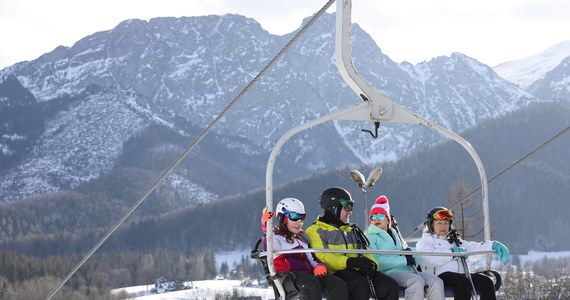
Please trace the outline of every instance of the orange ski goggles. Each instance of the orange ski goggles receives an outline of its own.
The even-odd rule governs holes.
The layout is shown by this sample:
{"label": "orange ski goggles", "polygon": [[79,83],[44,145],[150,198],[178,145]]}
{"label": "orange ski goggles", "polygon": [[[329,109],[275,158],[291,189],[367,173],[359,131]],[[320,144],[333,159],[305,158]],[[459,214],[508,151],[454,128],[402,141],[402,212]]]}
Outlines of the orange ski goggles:
{"label": "orange ski goggles", "polygon": [[434,220],[453,220],[453,215],[452,211],[448,210],[439,210],[434,213],[433,214],[432,216]]}

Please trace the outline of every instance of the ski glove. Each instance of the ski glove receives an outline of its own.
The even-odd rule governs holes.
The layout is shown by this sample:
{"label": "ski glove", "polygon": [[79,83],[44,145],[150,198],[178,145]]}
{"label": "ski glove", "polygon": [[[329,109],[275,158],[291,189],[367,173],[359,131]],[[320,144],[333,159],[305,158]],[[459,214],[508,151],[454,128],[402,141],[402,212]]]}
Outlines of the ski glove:
{"label": "ski glove", "polygon": [[[416,264],[416,262],[413,256],[411,255],[405,255],[406,261],[408,266],[415,266]],[[405,248],[404,251],[411,251],[413,250],[409,248]]]}
{"label": "ski glove", "polygon": [[313,271],[313,275],[319,277],[323,276],[327,274],[327,269],[325,264],[323,263],[318,263],[314,269]]}
{"label": "ski glove", "polygon": [[356,269],[359,272],[364,275],[369,275],[373,274],[376,270],[376,263],[368,258],[361,256],[359,257],[352,257],[348,258],[346,263],[348,268]]}
{"label": "ski glove", "polygon": [[496,251],[500,258],[502,262],[506,262],[508,259],[510,254],[508,248],[501,243],[497,241],[495,241],[492,246],[492,249]]}
{"label": "ski glove", "polygon": [[274,217],[274,212],[269,212],[267,206],[265,206],[262,211],[261,225],[263,232],[266,232],[266,225],[267,221]]}
{"label": "ski glove", "polygon": [[[462,247],[453,247],[451,248],[452,252],[466,252],[466,249]],[[465,256],[456,256],[456,258],[463,258],[467,259],[469,257]]]}

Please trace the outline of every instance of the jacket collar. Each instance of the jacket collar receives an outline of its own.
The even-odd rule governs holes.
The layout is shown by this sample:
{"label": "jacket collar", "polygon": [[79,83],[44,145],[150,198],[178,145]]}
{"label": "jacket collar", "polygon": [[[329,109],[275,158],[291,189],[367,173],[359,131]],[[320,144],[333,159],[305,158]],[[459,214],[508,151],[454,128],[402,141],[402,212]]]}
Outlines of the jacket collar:
{"label": "jacket collar", "polygon": [[328,223],[330,222],[323,221],[323,216],[320,216],[316,221],[315,223],[319,223],[320,224],[318,225],[327,230],[334,230],[339,229],[348,232],[352,231],[353,229],[350,225],[352,224],[341,224],[343,225],[334,224]]}
{"label": "jacket collar", "polygon": [[376,233],[387,232],[385,231],[379,227],[375,225],[371,224],[370,225],[367,230],[367,232],[372,233]]}
{"label": "jacket collar", "polygon": [[324,215],[321,215],[318,219],[318,221],[320,221],[336,227],[346,226],[350,225],[350,224],[342,222],[338,217],[328,210],[324,210]]}

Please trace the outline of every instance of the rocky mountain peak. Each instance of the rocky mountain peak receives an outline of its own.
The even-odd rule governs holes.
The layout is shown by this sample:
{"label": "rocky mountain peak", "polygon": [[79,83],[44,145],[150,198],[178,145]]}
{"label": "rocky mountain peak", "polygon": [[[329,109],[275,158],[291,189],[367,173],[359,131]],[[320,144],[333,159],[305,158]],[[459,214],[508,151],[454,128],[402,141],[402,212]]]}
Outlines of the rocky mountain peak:
{"label": "rocky mountain peak", "polygon": [[[165,128],[179,139],[191,138],[208,125],[282,47],[291,35],[279,36],[269,34],[254,20],[237,15],[125,20],[112,30],[97,32],[80,40],[70,48],[59,47],[35,60],[20,63],[0,71],[0,75],[12,74],[38,101],[45,114],[42,130],[29,141],[30,150],[16,164],[3,172],[0,193],[5,200],[76,187],[135,161],[125,156],[125,145],[139,143],[152,146],[138,149],[150,155],[181,153],[183,147],[173,140],[165,141],[147,135],[156,125]],[[194,159],[202,159],[204,169],[225,163],[224,177],[241,172],[242,182],[223,191],[194,177],[204,171],[188,166],[181,168],[169,186],[194,185],[200,190],[219,195],[262,186],[266,157],[277,139],[291,127],[361,101],[342,81],[334,61],[334,16],[326,13],[290,50],[216,127],[209,142]],[[377,44],[358,25],[352,28],[353,59],[357,70],[377,89],[403,106],[456,132],[460,132],[482,121],[519,108],[538,100],[497,75],[488,67],[460,53],[416,65],[396,63],[382,53]],[[443,140],[427,129],[382,124],[380,138],[372,140],[360,131],[372,124],[338,121],[317,127],[294,138],[284,148],[277,166],[280,170],[276,180],[282,182],[317,171],[347,165],[365,163],[375,164],[396,159]],[[192,196],[182,196],[186,202],[195,201]],[[154,160],[156,170],[165,169]]]}

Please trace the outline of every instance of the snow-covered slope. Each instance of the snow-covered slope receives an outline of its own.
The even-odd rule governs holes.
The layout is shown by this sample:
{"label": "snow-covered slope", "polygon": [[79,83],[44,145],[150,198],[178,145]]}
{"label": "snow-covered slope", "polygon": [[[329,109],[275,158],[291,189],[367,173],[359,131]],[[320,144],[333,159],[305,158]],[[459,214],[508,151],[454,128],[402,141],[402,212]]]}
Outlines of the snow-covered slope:
{"label": "snow-covered slope", "polygon": [[547,73],[542,80],[537,81],[529,88],[529,92],[538,97],[544,99],[552,99],[566,104],[570,103],[570,56],[568,56],[556,67]]}
{"label": "snow-covered slope", "polygon": [[240,297],[258,297],[263,300],[275,299],[273,289],[261,286],[249,287],[244,286],[242,281],[238,280],[203,280],[201,281],[193,281],[184,283],[187,289],[158,294],[150,292],[155,285],[147,285],[127,287],[115,289],[110,292],[113,294],[117,294],[121,292],[125,292],[131,295],[134,300],[165,300],[188,299],[213,299],[237,294]]}
{"label": "snow-covered slope", "polygon": [[[72,106],[68,109],[59,112],[58,116],[46,123],[45,129],[28,160],[18,166],[1,181],[0,186],[2,190],[17,189],[23,194],[34,194],[35,191],[54,192],[64,188],[71,188],[87,180],[95,178],[112,169],[115,160],[120,154],[123,142],[148,125],[146,120],[131,109],[130,104],[136,101],[133,94],[124,94],[120,91],[110,91],[102,95],[100,93],[96,99],[88,95],[85,100]],[[130,126],[124,126],[123,119],[128,117]]]}
{"label": "snow-covered slope", "polygon": [[[36,97],[38,106],[51,107],[56,112],[46,116],[45,127],[38,138],[27,137],[31,150],[18,160],[18,164],[0,172],[0,198],[6,200],[75,187],[110,171],[124,153],[123,145],[157,123],[186,139],[196,136],[196,129],[205,128],[281,48],[292,35],[278,36],[269,34],[254,20],[236,15],[185,18],[156,18],[149,21],[129,20],[108,31],[99,32],[82,39],[70,48],[60,47],[32,61],[19,63],[0,71],[0,79],[12,74]],[[266,156],[280,136],[294,126],[361,101],[342,81],[334,61],[334,15],[325,14],[245,96],[212,132],[216,143],[201,146],[214,163],[202,165],[207,171],[225,174],[230,181],[237,176],[250,184],[247,188],[261,186]],[[404,107],[456,132],[460,132],[488,118],[496,117],[539,100],[499,76],[489,67],[459,53],[415,65],[394,63],[358,25],[352,28],[353,58],[357,70],[377,89]],[[395,159],[441,141],[441,137],[422,127],[382,125],[378,140],[362,133],[361,129],[372,129],[373,124],[338,121],[298,135],[284,147],[276,167],[280,173],[275,180],[282,182],[321,170],[365,162],[372,164]],[[190,165],[178,178],[187,177],[183,185],[195,184],[209,195],[222,194],[217,186],[196,180],[204,171]],[[162,157],[167,151],[184,150],[177,147],[153,145],[154,157]],[[14,136],[12,129],[1,128],[0,138]],[[58,106],[53,104],[67,97],[75,99],[71,104]],[[8,148],[0,154],[5,161],[13,158]],[[93,87],[110,92],[87,93]],[[22,101],[14,96],[3,102]],[[0,140],[0,144],[9,148],[9,143]],[[216,165],[223,165],[225,169],[215,170]],[[209,198],[184,195],[193,198]],[[230,156],[239,153],[239,158]]]}
{"label": "snow-covered slope", "polygon": [[545,74],[552,70],[561,63],[564,58],[570,56],[570,40],[567,40],[553,46],[540,53],[536,54],[532,56],[511,61],[499,64],[493,68],[500,76],[514,83],[521,88],[526,90],[534,83],[544,78]]}

